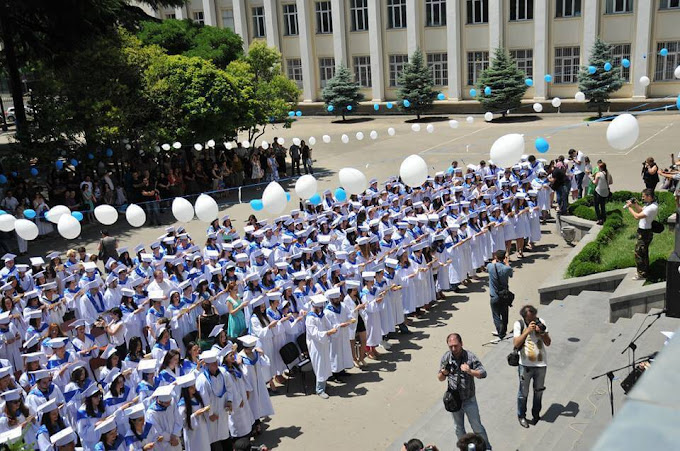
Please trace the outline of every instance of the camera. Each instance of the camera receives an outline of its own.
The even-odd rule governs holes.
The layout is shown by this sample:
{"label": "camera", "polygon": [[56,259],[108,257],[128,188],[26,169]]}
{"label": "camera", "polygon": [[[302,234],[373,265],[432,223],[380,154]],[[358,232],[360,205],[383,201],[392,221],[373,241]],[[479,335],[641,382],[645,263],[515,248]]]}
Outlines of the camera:
{"label": "camera", "polygon": [[547,328],[545,324],[542,323],[538,317],[536,317],[534,321],[535,324],[537,329],[541,332],[545,332]]}

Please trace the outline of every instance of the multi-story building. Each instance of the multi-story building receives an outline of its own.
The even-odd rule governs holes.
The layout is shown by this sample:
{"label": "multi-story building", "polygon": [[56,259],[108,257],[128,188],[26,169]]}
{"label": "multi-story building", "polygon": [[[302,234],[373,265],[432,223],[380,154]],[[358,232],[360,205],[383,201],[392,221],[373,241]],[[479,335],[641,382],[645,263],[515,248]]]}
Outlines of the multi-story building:
{"label": "multi-story building", "polygon": [[[324,84],[332,77],[337,65],[344,64],[352,70],[367,99],[382,101],[396,98],[398,76],[413,51],[418,48],[422,50],[432,71],[433,83],[451,100],[471,99],[470,90],[499,45],[508,49],[534,84],[526,93],[526,98],[541,100],[552,97],[572,97],[578,91],[577,74],[579,67],[587,64],[589,53],[597,35],[614,46],[610,62],[617,68],[624,57],[632,62],[628,69],[622,68],[626,83],[613,97],[639,99],[654,97],[677,96],[680,91],[680,80],[674,77],[674,70],[680,63],[680,0],[191,0],[185,7],[152,12],[158,18],[192,19],[203,24],[230,28],[243,38],[245,50],[253,40],[263,40],[282,51],[284,72],[302,88],[302,101],[319,101]],[[647,88],[638,80],[645,75],[652,80]],[[544,81],[545,74],[552,74],[552,83]],[[660,55],[661,49],[667,49],[667,56]]]}

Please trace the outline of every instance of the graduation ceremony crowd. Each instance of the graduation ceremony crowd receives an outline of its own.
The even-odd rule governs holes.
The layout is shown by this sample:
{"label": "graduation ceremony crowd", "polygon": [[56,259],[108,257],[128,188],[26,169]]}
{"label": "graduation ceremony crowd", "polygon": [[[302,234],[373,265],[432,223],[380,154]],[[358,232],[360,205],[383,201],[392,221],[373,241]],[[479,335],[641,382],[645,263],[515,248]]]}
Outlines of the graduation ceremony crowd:
{"label": "graduation ceremony crowd", "polygon": [[553,194],[544,162],[525,155],[521,163],[505,170],[489,162],[460,168],[457,163],[429,178],[421,188],[408,188],[395,176],[380,184],[373,178],[364,194],[341,201],[325,190],[320,206],[303,201],[299,209],[268,222],[251,216],[241,231],[225,216],[212,222],[205,237],[190,237],[183,228],[168,227],[155,242],[117,250],[99,262],[82,250],[31,257],[30,264],[16,264],[14,254],[3,255],[0,319],[0,444],[23,440],[41,451],[73,449],[76,445],[86,450],[165,450],[250,449],[252,438],[263,432],[262,421],[275,414],[269,395],[296,374],[288,369],[308,358],[316,378],[315,393],[326,400],[328,380],[343,380],[350,368],[370,369],[371,362],[390,352],[390,341],[408,340],[410,317],[423,315],[450,291],[474,281],[497,250],[514,251],[518,259],[541,238],[541,223],[549,214]]}

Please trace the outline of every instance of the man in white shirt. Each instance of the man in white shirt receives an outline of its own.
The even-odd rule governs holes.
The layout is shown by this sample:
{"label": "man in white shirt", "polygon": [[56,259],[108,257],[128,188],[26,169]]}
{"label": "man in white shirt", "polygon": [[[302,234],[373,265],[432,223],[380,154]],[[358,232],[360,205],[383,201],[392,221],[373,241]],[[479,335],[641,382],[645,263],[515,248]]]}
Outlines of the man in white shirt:
{"label": "man in white shirt", "polygon": [[583,192],[583,180],[585,176],[585,155],[580,151],[573,149],[569,149],[569,158],[574,164],[572,171],[573,174],[576,179],[576,184],[578,191],[578,199],[582,198]]}
{"label": "man in white shirt", "polygon": [[0,207],[1,207],[10,213],[14,213],[19,204],[18,200],[14,197],[12,191],[8,190],[4,198],[0,203]]}
{"label": "man in white shirt", "polygon": [[633,198],[626,203],[625,206],[635,219],[639,221],[637,233],[637,240],[635,248],[635,259],[637,270],[637,274],[632,278],[635,280],[642,280],[646,279],[649,266],[649,247],[653,238],[652,224],[658,213],[658,205],[655,200],[653,190],[647,188],[642,191],[642,199],[644,206],[639,205]]}

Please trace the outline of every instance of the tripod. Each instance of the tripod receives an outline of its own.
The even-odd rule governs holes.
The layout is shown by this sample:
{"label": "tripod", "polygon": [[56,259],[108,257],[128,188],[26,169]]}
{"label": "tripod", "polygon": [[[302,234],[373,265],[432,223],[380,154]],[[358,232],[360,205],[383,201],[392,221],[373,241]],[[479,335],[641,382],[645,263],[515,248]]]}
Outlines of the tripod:
{"label": "tripod", "polygon": [[591,378],[591,380],[595,380],[602,377],[607,376],[608,380],[608,387],[609,395],[611,410],[612,418],[614,415],[614,406],[613,389],[613,385],[614,373],[623,370],[632,366],[633,367],[637,364],[648,360],[655,355],[653,354],[642,358],[638,361],[633,360],[632,364],[628,364],[622,367],[610,370],[604,373],[598,375]]}
{"label": "tripod", "polygon": [[640,332],[636,335],[621,353],[623,354],[630,349],[632,352],[632,363],[628,364],[629,369],[629,373],[633,370],[635,363],[635,352],[637,348],[636,341],[649,330],[665,311],[660,311],[662,312],[647,315],[640,326],[638,332],[648,317],[653,316],[657,317]]}

